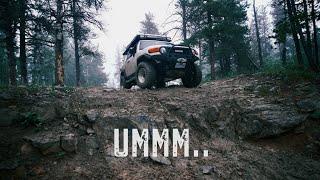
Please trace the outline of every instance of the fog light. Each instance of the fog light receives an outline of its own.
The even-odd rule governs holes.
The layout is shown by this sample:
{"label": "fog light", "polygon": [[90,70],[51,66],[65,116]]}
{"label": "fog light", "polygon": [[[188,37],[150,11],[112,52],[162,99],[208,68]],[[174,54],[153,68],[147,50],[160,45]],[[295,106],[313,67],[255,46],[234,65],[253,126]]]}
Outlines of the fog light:
{"label": "fog light", "polygon": [[165,47],[161,47],[160,49],[160,53],[163,54],[167,53],[167,49]]}

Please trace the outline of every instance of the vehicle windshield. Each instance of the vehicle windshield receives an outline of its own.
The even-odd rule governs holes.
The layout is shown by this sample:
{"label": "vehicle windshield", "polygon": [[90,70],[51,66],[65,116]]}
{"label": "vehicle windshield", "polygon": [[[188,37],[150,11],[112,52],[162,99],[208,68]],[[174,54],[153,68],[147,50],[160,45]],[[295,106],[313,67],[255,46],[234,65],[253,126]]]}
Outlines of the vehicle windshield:
{"label": "vehicle windshield", "polygon": [[150,46],[159,45],[172,45],[172,43],[165,41],[149,40],[141,40],[140,43],[140,48],[138,49],[142,50]]}

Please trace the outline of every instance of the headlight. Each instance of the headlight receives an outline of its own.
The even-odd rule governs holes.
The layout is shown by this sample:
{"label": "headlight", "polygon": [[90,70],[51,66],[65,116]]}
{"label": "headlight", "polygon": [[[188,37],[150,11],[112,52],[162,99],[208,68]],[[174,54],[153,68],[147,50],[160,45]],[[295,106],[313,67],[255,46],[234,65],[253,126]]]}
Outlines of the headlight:
{"label": "headlight", "polygon": [[160,49],[160,53],[163,54],[167,53],[167,49],[165,47],[161,47]]}

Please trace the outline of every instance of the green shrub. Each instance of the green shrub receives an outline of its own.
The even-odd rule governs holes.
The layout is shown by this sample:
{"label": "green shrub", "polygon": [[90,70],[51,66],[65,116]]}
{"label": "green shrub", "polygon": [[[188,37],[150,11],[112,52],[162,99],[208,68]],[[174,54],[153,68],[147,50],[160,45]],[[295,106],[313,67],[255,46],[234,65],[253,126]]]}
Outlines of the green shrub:
{"label": "green shrub", "polygon": [[293,63],[291,63],[285,66],[284,67],[281,63],[273,62],[274,63],[269,63],[265,65],[261,71],[261,73],[262,75],[273,76],[281,77],[283,79],[290,82],[297,81],[312,81],[319,77],[319,74],[317,74],[313,72],[310,70],[300,67]]}
{"label": "green shrub", "polygon": [[28,112],[28,113],[23,114],[23,117],[21,123],[24,127],[34,126],[38,128],[42,126],[43,125],[43,121],[38,115],[38,114],[32,112]]}

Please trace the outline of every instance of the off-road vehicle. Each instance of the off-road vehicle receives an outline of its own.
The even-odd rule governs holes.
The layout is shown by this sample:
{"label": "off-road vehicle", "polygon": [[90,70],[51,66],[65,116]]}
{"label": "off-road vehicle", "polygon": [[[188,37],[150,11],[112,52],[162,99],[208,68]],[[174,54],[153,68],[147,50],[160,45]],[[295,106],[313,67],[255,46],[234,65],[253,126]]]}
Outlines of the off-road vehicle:
{"label": "off-road vehicle", "polygon": [[195,63],[198,59],[196,50],[195,50],[187,46],[175,45],[171,43],[171,39],[167,37],[156,35],[137,35],[127,47],[124,53],[123,53],[125,61],[123,66],[121,69],[121,86],[129,90],[132,86],[137,85],[143,89],[155,87],[160,88],[165,86],[167,82],[181,78],[184,86],[188,88],[196,87],[201,83],[202,75],[200,68]]}

